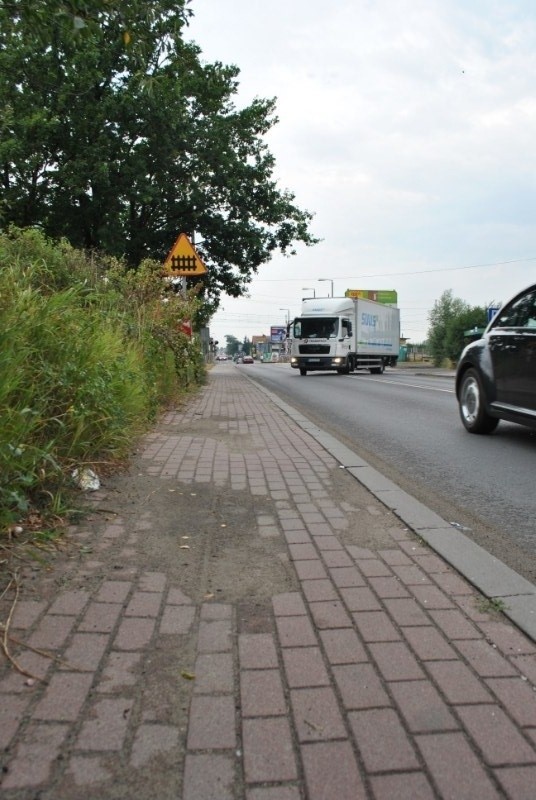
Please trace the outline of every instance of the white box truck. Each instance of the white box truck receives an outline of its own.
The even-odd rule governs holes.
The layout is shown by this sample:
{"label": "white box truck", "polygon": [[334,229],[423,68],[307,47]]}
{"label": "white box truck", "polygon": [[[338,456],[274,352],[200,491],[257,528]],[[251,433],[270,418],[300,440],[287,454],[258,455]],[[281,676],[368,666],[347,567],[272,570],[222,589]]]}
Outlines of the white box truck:
{"label": "white box truck", "polygon": [[343,297],[339,298],[303,298],[301,316],[295,318],[289,325],[291,367],[299,370],[301,375],[306,375],[308,371],[334,370],[341,374],[347,374],[356,369],[367,369],[374,374],[382,374],[386,365],[395,366],[398,358],[400,341],[400,313],[398,308],[362,298]]}

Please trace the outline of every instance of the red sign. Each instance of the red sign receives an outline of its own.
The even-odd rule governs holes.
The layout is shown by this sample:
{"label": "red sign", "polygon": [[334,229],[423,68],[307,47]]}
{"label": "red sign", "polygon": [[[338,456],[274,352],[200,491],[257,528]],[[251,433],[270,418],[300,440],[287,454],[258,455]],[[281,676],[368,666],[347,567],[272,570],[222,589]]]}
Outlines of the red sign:
{"label": "red sign", "polygon": [[181,332],[190,337],[192,336],[192,325],[190,320],[182,320],[179,326],[180,333]]}

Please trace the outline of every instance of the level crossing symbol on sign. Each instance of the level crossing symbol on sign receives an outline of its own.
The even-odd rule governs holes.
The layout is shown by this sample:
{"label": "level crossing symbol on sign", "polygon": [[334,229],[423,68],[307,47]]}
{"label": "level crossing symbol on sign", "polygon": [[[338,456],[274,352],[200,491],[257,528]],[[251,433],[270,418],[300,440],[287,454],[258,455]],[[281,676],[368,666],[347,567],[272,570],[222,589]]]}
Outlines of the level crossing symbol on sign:
{"label": "level crossing symbol on sign", "polygon": [[165,275],[183,277],[197,276],[206,274],[207,268],[200,258],[192,244],[185,233],[181,233],[165,259],[164,264]]}

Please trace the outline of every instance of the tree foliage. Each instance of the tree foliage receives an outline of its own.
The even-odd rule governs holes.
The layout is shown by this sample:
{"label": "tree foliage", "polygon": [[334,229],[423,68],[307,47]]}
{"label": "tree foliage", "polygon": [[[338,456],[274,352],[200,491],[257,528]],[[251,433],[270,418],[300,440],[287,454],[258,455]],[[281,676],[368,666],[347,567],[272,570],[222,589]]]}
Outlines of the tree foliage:
{"label": "tree foliage", "polygon": [[226,343],[226,354],[231,357],[238,353],[240,349],[240,342],[235,336],[231,335],[225,335]]}
{"label": "tree foliage", "polygon": [[149,4],[143,0],[129,0],[128,4],[121,0],[51,0],[0,0],[0,11],[5,12],[8,17],[20,20],[31,26],[45,46],[50,44],[51,34],[68,39],[73,39],[94,31],[101,26],[103,12],[109,17],[115,17],[122,31],[124,43],[129,43],[135,36],[141,49],[145,46],[140,23],[148,23],[159,14],[166,15],[176,31],[188,20],[192,13],[188,7],[192,0],[170,0],[166,3]]}
{"label": "tree foliage", "polygon": [[441,296],[435,303],[429,314],[428,344],[435,365],[439,366],[447,359],[453,361],[457,360],[466,342],[464,332],[475,327],[482,327],[486,325],[487,316],[486,307],[471,306],[461,299],[453,297],[452,290],[444,290]]}
{"label": "tree foliage", "polygon": [[67,238],[73,246],[124,258],[134,268],[146,257],[162,261],[180,231],[196,237],[196,247],[210,270],[202,288],[208,310],[216,308],[221,291],[239,297],[258,267],[269,260],[274,251],[291,254],[297,242],[312,244],[316,241],[309,231],[311,215],[296,206],[293,193],[279,188],[274,178],[275,161],[263,138],[277,122],[274,99],[256,99],[243,109],[233,103],[238,85],[239,68],[202,62],[200,47],[184,38],[189,11],[187,0],[129,0],[76,0],[61,3],[54,0],[0,0],[0,225],[39,226],[48,236]]}
{"label": "tree foliage", "polygon": [[486,307],[469,307],[453,319],[448,326],[445,344],[446,354],[451,361],[456,362],[460,356],[462,351],[468,340],[464,335],[466,331],[485,327],[487,323],[487,316]]}

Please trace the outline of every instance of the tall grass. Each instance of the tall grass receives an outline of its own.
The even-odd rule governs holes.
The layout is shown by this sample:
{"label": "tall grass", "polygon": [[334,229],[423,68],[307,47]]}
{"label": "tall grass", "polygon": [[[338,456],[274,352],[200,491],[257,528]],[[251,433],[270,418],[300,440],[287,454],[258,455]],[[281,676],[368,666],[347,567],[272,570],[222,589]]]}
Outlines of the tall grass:
{"label": "tall grass", "polygon": [[195,301],[176,298],[163,304],[159,265],[148,262],[136,273],[127,271],[119,262],[90,258],[66,244],[49,242],[36,230],[0,233],[0,531],[32,510],[43,512],[60,506],[59,500],[69,485],[72,469],[81,465],[124,460],[136,438],[155,417],[160,408],[188,386],[204,379],[204,367],[199,348],[177,332],[177,320],[195,315]]}

